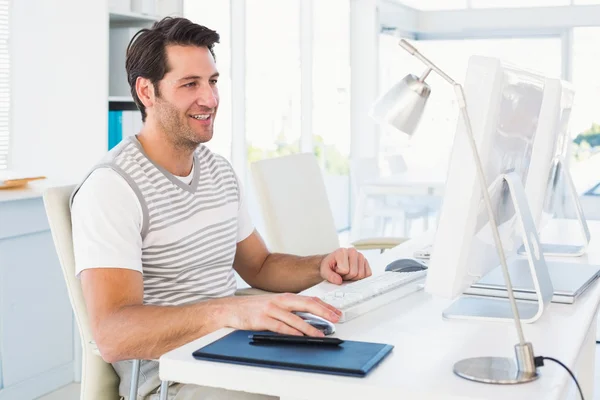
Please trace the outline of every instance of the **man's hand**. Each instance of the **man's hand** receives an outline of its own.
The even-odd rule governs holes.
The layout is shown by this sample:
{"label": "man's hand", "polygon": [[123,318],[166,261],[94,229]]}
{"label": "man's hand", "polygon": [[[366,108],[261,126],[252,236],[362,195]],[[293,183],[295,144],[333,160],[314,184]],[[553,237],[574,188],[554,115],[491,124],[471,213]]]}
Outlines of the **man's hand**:
{"label": "man's hand", "polygon": [[362,253],[353,248],[340,248],[325,257],[322,261],[320,267],[321,276],[326,280],[335,284],[340,284],[344,281],[352,280],[356,281],[372,275],[369,264]]}
{"label": "man's hand", "polygon": [[292,311],[308,312],[335,323],[340,319],[341,311],[315,297],[311,297],[287,293],[282,294],[255,296],[243,296],[227,299],[231,301],[229,311],[227,326],[238,329],[253,330],[267,330],[283,334],[317,336],[324,336],[322,332],[310,325],[298,316],[292,313]]}

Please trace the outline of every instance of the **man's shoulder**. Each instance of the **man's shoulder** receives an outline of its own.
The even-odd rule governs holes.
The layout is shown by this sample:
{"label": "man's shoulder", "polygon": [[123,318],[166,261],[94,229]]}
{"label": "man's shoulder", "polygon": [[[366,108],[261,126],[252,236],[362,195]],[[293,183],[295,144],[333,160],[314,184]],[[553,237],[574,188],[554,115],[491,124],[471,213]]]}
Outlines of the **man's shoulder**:
{"label": "man's shoulder", "polygon": [[196,155],[200,160],[205,162],[210,165],[215,164],[219,164],[219,166],[233,172],[233,168],[230,162],[223,156],[211,150],[205,145],[201,144],[196,150]]}
{"label": "man's shoulder", "polygon": [[117,145],[107,152],[104,156],[96,165],[96,167],[111,164],[117,165],[122,164],[138,156],[139,152],[136,145],[134,141],[129,138],[125,138]]}
{"label": "man's shoulder", "polygon": [[87,178],[83,181],[78,189],[78,193],[85,193],[92,194],[93,197],[102,194],[103,197],[113,199],[116,201],[121,201],[125,197],[129,198],[133,192],[129,186],[125,178],[116,170],[107,165],[96,168],[92,171]]}
{"label": "man's shoulder", "polygon": [[82,184],[82,186],[95,187],[99,189],[108,190],[112,187],[122,184],[125,180],[123,176],[109,165],[101,165],[93,170],[85,180]]}

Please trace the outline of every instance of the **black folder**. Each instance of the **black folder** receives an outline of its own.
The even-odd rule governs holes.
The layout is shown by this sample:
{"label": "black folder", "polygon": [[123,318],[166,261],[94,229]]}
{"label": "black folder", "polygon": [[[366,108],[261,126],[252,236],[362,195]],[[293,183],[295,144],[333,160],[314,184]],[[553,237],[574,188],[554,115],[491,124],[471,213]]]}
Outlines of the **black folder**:
{"label": "black folder", "polygon": [[394,346],[386,344],[354,341],[345,340],[341,345],[324,345],[272,343],[260,344],[251,342],[249,335],[259,333],[245,330],[236,330],[216,341],[193,352],[193,357],[200,360],[205,360],[263,367],[359,377],[365,376],[391,352]]}

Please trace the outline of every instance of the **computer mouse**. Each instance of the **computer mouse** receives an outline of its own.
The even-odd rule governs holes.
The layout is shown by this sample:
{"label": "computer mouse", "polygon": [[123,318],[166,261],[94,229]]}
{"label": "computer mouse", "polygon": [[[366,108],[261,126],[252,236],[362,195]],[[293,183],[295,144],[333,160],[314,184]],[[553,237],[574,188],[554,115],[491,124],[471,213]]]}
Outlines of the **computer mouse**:
{"label": "computer mouse", "polygon": [[407,258],[405,259],[399,259],[392,262],[386,266],[385,271],[402,272],[412,272],[426,270],[427,266],[420,262],[414,259]]}
{"label": "computer mouse", "polygon": [[335,333],[335,325],[331,322],[323,318],[308,312],[293,312],[300,317],[305,321],[320,331],[325,335],[330,335]]}

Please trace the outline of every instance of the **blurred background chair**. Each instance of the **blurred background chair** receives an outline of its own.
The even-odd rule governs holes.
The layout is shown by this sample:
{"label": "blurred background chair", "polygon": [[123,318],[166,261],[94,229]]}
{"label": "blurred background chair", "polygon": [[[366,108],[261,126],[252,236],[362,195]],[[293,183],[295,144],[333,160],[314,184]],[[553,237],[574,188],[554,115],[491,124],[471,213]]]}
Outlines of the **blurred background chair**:
{"label": "blurred background chair", "polygon": [[434,210],[435,206],[427,192],[420,187],[412,187],[399,183],[394,185],[394,177],[399,178],[407,172],[407,165],[401,154],[395,154],[384,159],[384,172],[380,167],[378,158],[374,157],[353,159],[351,163],[351,179],[356,201],[352,226],[352,238],[357,239],[364,235],[365,222],[368,218],[373,222],[371,230],[378,235],[384,236],[388,235],[392,236],[397,235],[398,227],[402,224],[401,236],[406,237],[411,237],[414,220],[422,220],[423,232],[429,228],[429,219]]}
{"label": "blurred background chair", "polygon": [[[270,251],[293,254],[302,256],[329,253],[340,247],[339,237],[335,225],[322,174],[316,157],[309,152],[254,162],[251,166],[253,181],[265,224],[266,236]],[[382,251],[396,246],[408,239],[392,237],[385,238],[376,237],[355,241],[350,244],[359,250],[367,250],[378,249]]]}

